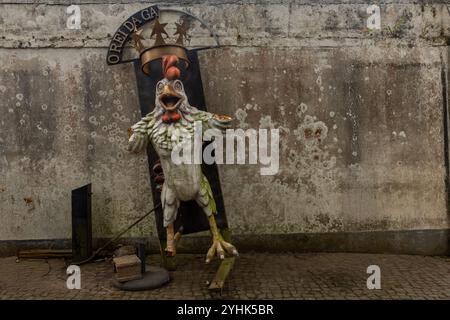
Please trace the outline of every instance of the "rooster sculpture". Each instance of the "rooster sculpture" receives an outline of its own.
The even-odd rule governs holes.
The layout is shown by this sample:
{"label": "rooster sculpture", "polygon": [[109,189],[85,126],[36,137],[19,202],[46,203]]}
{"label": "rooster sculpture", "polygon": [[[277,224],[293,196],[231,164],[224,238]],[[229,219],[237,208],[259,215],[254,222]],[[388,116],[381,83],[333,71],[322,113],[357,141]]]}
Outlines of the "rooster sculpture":
{"label": "rooster sculpture", "polygon": [[224,259],[226,255],[238,255],[236,248],[222,237],[216,223],[215,216],[217,212],[215,202],[209,182],[203,173],[200,164],[192,163],[185,163],[175,164],[172,158],[172,151],[184,143],[193,142],[194,138],[194,123],[200,123],[203,131],[210,129],[223,131],[230,127],[231,118],[199,110],[189,104],[183,84],[179,79],[180,71],[177,66],[178,58],[174,55],[165,55],[162,60],[164,78],[156,84],[155,109],[131,127],[128,150],[132,152],[138,152],[146,148],[147,144],[151,143],[159,156],[164,178],[161,195],[161,201],[164,218],[164,224],[167,234],[167,244],[165,251],[167,256],[176,256],[176,240],[174,228],[174,224],[181,201],[195,200],[202,209],[208,219],[212,236],[212,244],[206,255],[206,263],[208,263],[217,255],[220,259]]}

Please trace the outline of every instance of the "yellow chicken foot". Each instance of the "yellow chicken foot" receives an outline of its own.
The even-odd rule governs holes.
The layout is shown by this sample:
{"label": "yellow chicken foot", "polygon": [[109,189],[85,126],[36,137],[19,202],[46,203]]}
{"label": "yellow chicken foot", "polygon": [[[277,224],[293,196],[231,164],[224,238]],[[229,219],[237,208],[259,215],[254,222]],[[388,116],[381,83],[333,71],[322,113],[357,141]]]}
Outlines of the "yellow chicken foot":
{"label": "yellow chicken foot", "polygon": [[231,254],[237,256],[238,256],[238,252],[236,248],[231,244],[225,241],[219,231],[215,219],[214,214],[211,214],[208,218],[211,232],[212,236],[213,243],[207,253],[206,261],[204,262],[209,263],[216,253],[220,259],[225,259],[225,253]]}

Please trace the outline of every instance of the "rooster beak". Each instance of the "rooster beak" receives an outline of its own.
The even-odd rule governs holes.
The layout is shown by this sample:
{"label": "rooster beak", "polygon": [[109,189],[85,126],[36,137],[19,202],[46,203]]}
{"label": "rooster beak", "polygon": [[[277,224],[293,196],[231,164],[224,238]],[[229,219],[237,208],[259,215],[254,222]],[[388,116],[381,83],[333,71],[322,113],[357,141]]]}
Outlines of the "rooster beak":
{"label": "rooster beak", "polygon": [[165,109],[169,111],[174,110],[175,110],[182,97],[181,96],[180,94],[175,91],[171,84],[165,84],[159,98],[161,103]]}
{"label": "rooster beak", "polygon": [[165,85],[164,85],[161,95],[167,95],[176,96],[179,94],[173,89],[172,85],[168,84],[167,84]]}

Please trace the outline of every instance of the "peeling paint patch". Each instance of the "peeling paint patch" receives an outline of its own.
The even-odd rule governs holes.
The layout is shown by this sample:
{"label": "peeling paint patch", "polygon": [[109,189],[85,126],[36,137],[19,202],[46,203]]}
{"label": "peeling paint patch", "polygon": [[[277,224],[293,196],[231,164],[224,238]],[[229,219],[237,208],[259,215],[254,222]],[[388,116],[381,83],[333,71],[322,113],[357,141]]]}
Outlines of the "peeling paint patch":
{"label": "peeling paint patch", "polygon": [[328,132],[328,128],[323,121],[314,121],[314,117],[307,115],[304,118],[303,123],[294,131],[294,135],[296,135],[297,139],[304,142],[306,147],[313,147],[315,146],[327,137]]}
{"label": "peeling paint patch", "polygon": [[248,124],[246,123],[247,113],[245,110],[246,109],[238,109],[235,113],[236,118],[239,122],[238,127],[244,129],[248,127]]}
{"label": "peeling paint patch", "polygon": [[260,128],[263,129],[271,129],[275,128],[276,124],[274,123],[273,122],[271,116],[262,116],[260,120]]}

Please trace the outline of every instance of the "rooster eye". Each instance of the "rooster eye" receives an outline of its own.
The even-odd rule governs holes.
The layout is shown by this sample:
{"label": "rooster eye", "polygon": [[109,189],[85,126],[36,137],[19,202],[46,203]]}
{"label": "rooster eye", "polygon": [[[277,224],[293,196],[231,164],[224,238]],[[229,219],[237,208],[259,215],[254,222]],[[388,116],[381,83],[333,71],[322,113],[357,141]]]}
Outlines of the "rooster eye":
{"label": "rooster eye", "polygon": [[183,90],[183,86],[181,82],[182,81],[176,80],[178,81],[175,81],[174,85],[174,89],[177,91],[182,92]]}
{"label": "rooster eye", "polygon": [[162,91],[162,90],[164,86],[165,85],[161,82],[158,82],[157,86],[157,90],[158,92]]}

